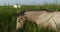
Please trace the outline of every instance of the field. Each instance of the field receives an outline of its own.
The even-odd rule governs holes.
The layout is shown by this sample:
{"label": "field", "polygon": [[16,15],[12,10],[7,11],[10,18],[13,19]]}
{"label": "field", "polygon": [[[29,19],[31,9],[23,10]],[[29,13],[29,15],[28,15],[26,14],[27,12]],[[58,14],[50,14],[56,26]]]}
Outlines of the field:
{"label": "field", "polygon": [[[0,32],[15,32],[15,27],[16,27],[16,16],[17,16],[17,13],[18,11],[28,11],[28,10],[35,10],[36,11],[38,10],[39,11],[43,10],[43,9],[47,9],[48,11],[60,11],[60,5],[54,5],[54,4],[37,5],[35,6],[33,5],[32,7],[31,5],[27,6],[26,5],[21,5],[21,8],[14,8],[12,6],[0,6]],[[43,28],[41,29],[37,27],[35,23],[30,22],[26,21],[25,26],[24,28],[22,28],[21,32],[51,32],[52,30],[49,30],[48,28]],[[54,30],[53,31],[54,31]]]}

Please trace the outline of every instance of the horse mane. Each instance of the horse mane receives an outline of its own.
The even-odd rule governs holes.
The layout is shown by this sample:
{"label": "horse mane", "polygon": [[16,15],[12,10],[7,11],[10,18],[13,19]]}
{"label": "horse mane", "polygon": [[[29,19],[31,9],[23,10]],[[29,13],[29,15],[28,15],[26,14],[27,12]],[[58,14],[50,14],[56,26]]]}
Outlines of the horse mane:
{"label": "horse mane", "polygon": [[24,13],[27,11],[22,11],[18,13],[17,12],[17,17],[22,16],[24,16]]}
{"label": "horse mane", "polygon": [[22,16],[24,16],[24,13],[28,11],[49,11],[46,9],[42,9],[40,10],[30,10],[22,11],[17,13],[17,17]]}

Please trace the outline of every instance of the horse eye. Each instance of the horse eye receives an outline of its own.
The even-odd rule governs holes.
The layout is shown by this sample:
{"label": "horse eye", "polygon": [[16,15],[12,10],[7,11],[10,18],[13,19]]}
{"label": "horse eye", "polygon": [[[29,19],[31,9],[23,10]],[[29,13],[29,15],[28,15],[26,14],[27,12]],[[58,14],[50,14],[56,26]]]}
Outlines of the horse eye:
{"label": "horse eye", "polygon": [[18,22],[20,22],[19,20]]}
{"label": "horse eye", "polygon": [[21,17],[20,19],[22,19]]}

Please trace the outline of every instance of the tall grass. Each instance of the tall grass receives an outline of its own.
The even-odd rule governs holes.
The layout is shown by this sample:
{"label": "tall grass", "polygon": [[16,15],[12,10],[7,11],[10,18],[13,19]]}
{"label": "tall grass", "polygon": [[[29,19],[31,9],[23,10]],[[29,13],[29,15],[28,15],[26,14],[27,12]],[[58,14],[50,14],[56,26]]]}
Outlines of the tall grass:
{"label": "tall grass", "polygon": [[1,6],[0,9],[0,32],[14,32],[15,28],[15,26],[16,16],[13,14],[16,14],[16,10],[9,6]]}
{"label": "tall grass", "polygon": [[[16,22],[16,15],[17,11],[22,11],[33,10],[37,11],[37,10],[41,11],[43,9],[47,9],[49,11],[55,11],[57,6],[53,4],[49,4],[47,5],[43,5],[31,6],[24,6],[23,4],[21,8],[14,8],[11,6],[0,6],[0,32],[15,32]],[[41,29],[37,27],[37,25],[36,24],[32,22],[26,21],[25,25],[22,29],[21,32],[51,32],[53,30],[49,30],[46,26],[46,28],[41,28]],[[58,5],[58,10],[56,11],[60,11],[60,5]]]}

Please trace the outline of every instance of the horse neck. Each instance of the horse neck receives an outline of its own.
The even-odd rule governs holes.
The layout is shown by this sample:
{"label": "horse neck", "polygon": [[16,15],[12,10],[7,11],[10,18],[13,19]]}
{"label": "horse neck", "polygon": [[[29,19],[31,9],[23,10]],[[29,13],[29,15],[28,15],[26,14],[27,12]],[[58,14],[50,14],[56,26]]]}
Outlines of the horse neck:
{"label": "horse neck", "polygon": [[27,20],[32,21],[34,21],[32,22],[36,21],[38,16],[46,12],[47,11],[28,11],[30,12],[25,12],[25,17],[26,15]]}

